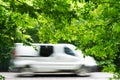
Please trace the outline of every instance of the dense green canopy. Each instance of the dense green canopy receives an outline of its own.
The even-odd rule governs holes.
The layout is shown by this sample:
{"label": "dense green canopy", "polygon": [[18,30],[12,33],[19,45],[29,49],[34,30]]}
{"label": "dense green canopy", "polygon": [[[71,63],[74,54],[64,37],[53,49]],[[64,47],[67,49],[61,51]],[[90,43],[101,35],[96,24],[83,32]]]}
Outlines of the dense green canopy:
{"label": "dense green canopy", "polygon": [[90,56],[96,57],[95,58],[103,69],[104,71],[115,72],[113,71],[118,71],[120,66],[119,62],[120,60],[120,56],[117,44],[120,43],[120,5],[120,1],[118,0],[0,0],[0,52],[0,63],[2,62],[3,56],[1,55],[4,55],[5,59],[8,59],[5,57],[9,55],[10,47],[12,47],[13,46],[15,42],[23,42],[27,43],[31,42],[48,43],[71,43],[75,45],[80,49],[87,55],[92,55]]}

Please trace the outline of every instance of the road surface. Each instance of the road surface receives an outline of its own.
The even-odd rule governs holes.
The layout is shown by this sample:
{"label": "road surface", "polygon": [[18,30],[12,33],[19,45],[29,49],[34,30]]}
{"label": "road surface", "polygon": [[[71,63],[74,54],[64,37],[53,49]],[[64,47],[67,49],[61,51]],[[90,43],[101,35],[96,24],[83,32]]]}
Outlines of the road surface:
{"label": "road surface", "polygon": [[98,72],[90,73],[91,76],[83,77],[76,76],[72,74],[43,74],[45,75],[41,74],[38,74],[30,77],[26,76],[21,76],[17,75],[20,73],[3,72],[0,72],[0,76],[1,75],[5,77],[5,80],[108,80],[113,77],[113,74],[112,74],[105,72]]}

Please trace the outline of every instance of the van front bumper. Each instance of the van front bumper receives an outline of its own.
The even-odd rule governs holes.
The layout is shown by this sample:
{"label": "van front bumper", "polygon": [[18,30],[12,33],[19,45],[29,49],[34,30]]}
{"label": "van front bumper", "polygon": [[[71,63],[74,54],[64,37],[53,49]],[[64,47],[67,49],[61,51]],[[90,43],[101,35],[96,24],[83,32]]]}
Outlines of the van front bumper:
{"label": "van front bumper", "polygon": [[94,66],[84,66],[85,69],[89,72],[98,72],[98,66],[96,65]]}

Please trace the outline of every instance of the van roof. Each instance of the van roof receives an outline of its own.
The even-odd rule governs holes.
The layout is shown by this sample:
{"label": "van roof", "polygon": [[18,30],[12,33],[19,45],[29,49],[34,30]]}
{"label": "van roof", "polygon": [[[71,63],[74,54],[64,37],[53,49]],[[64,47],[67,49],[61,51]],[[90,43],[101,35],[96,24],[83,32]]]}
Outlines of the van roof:
{"label": "van roof", "polygon": [[[65,46],[73,49],[77,49],[76,48],[73,44],[63,43],[52,44],[50,43],[32,43],[32,45],[36,45],[37,46],[41,45],[45,45],[58,46]],[[23,46],[23,43],[15,43],[15,46]]]}

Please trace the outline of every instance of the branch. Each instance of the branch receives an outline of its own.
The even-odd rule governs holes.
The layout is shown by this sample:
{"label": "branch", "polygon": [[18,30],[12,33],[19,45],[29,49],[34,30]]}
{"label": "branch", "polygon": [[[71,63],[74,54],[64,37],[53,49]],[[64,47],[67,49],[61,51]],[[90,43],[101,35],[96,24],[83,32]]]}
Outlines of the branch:
{"label": "branch", "polygon": [[1,6],[8,10],[9,8],[8,7],[1,4],[0,5]]}

